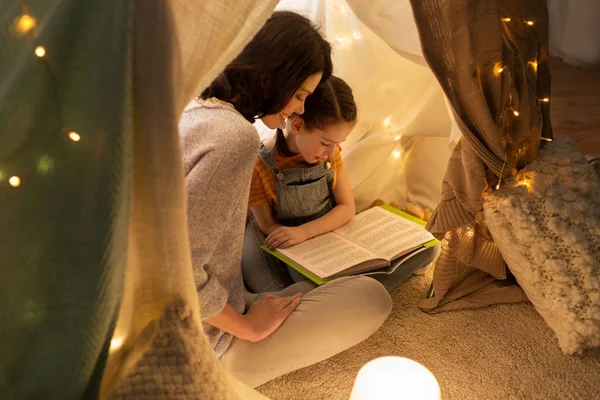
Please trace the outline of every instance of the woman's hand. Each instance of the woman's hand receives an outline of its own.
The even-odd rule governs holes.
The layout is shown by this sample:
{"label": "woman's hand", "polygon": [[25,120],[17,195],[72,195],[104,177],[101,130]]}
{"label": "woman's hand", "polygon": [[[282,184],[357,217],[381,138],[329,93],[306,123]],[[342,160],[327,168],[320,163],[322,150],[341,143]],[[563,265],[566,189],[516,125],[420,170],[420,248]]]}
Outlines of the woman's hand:
{"label": "woman's hand", "polygon": [[257,342],[266,338],[276,331],[279,327],[291,313],[300,303],[302,292],[293,296],[283,297],[279,297],[268,294],[259,300],[252,303],[248,311],[244,316],[250,328],[251,334],[243,339],[253,342]]}
{"label": "woman's hand", "polygon": [[270,249],[279,248],[285,249],[290,246],[301,243],[308,239],[310,237],[306,229],[302,226],[294,227],[289,227],[283,226],[276,229],[267,236],[265,243]]}

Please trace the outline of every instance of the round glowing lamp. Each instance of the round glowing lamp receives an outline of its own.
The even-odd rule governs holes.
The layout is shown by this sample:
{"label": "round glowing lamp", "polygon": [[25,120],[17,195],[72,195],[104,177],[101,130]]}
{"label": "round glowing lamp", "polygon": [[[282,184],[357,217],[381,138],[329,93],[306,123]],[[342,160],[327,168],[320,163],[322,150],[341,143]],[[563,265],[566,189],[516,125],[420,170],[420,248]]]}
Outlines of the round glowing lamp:
{"label": "round glowing lamp", "polygon": [[389,356],[375,359],[363,366],[357,375],[350,398],[352,400],[440,400],[440,389],[437,380],[427,368],[415,361],[406,358]]}

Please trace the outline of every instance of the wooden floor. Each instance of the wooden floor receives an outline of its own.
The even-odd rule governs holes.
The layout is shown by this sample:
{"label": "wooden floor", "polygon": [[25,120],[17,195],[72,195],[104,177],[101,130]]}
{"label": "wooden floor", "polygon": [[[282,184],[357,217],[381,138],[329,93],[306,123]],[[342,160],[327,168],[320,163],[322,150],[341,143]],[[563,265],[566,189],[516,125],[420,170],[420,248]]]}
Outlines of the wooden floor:
{"label": "wooden floor", "polygon": [[573,140],[572,144],[588,155],[600,156],[600,68],[592,69],[584,69],[569,66],[557,59],[552,59],[550,63],[552,76],[551,116],[555,138],[569,137]]}

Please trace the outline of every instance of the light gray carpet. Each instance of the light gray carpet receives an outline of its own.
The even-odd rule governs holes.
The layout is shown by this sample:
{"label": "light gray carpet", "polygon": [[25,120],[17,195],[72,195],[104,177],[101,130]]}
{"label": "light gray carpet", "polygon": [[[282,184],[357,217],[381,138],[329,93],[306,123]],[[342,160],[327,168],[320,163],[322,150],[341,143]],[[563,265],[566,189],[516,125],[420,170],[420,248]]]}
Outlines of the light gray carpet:
{"label": "light gray carpet", "polygon": [[421,277],[412,277],[393,291],[394,308],[389,318],[381,329],[368,340],[337,356],[313,366],[294,372],[263,385],[258,390],[274,400],[295,399],[309,400],[314,399],[347,400],[356,374],[362,365],[374,358],[389,355],[396,355],[414,359],[429,368],[437,378],[441,387],[443,400],[498,399],[534,399],[555,400],[572,399],[591,400],[600,399],[600,348],[579,356],[564,356],[559,349],[554,335],[529,303],[496,306],[472,310],[449,312],[431,316],[420,311],[417,305],[425,295],[432,276],[432,271]]}

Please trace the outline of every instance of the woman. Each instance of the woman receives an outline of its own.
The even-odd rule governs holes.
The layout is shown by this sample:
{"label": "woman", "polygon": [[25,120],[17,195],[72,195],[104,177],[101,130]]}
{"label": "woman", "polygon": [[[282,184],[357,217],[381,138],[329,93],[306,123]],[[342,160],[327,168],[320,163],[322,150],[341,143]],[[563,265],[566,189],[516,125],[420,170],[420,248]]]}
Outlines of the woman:
{"label": "woman", "polygon": [[241,266],[241,258],[251,176],[260,143],[258,135],[251,123],[258,117],[270,128],[277,128],[294,114],[303,114],[304,99],[314,91],[320,81],[331,76],[331,48],[307,18],[291,12],[275,12],[241,53],[197,99],[188,105],[180,121],[188,198],[188,215],[193,267],[198,282],[207,282],[197,288],[205,332],[224,367],[241,380],[252,386],[257,386],[285,373],[313,364],[340,352],[367,338],[385,321],[391,309],[391,300],[383,286],[369,278],[353,278],[340,280],[318,288],[307,282],[299,282],[276,294],[245,295]]}

